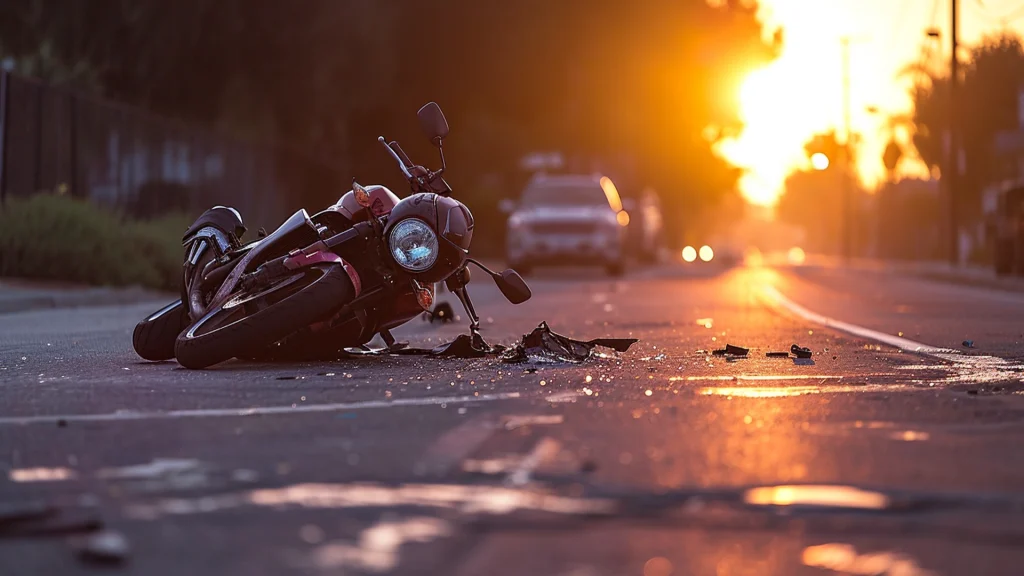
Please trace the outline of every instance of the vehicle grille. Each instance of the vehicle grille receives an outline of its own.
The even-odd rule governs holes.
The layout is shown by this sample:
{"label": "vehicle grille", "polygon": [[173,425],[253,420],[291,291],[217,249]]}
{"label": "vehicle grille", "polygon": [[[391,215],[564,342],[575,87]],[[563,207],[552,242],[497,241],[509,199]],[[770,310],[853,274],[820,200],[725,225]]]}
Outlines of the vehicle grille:
{"label": "vehicle grille", "polygon": [[535,223],[531,225],[531,229],[534,233],[543,234],[571,234],[584,235],[591,234],[595,231],[595,227],[594,223],[588,222],[545,222],[543,223]]}

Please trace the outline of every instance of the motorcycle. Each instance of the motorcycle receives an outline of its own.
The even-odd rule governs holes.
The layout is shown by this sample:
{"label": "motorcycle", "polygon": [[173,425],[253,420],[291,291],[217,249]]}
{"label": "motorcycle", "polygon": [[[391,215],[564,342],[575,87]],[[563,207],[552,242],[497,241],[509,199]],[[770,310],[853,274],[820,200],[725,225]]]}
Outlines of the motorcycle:
{"label": "motorcycle", "polygon": [[246,230],[236,209],[220,206],[208,210],[187,230],[182,240],[185,251],[180,299],[151,314],[135,327],[132,345],[142,358],[154,361],[176,359],[184,368],[201,369],[233,358],[254,359],[328,354],[351,347],[364,347],[378,334],[390,351],[402,348],[390,331],[429,310],[435,298],[434,284],[442,282],[460,301],[470,321],[470,337],[474,346],[487,347],[479,333],[479,319],[467,289],[470,263],[489,274],[507,300],[515,305],[525,302],[533,295],[523,278],[511,268],[496,273],[468,255],[475,221],[468,207],[452,197],[452,190],[442,176],[446,169],[442,144],[450,129],[438,104],[429,102],[416,113],[424,134],[439,151],[441,167],[435,171],[413,163],[396,141],[377,138],[408,181],[412,195],[400,199],[383,185],[361,186],[357,181],[334,205],[312,216],[301,208],[274,231],[244,245],[240,239]]}

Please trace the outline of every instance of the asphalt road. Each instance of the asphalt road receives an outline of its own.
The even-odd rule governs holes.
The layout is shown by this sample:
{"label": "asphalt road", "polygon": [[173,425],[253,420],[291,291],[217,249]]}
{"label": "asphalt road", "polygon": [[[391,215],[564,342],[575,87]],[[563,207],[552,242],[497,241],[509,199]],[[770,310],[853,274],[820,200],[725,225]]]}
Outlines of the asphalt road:
{"label": "asphalt road", "polygon": [[[130,330],[154,305],[35,311],[0,316],[0,575],[94,573],[82,549],[125,544],[128,552],[110,570],[126,574],[290,574],[597,575],[1024,574],[1024,398],[1024,294],[948,284],[878,271],[665,266],[632,272],[619,281],[582,271],[544,273],[530,279],[535,298],[520,307],[508,305],[491,286],[473,286],[487,339],[507,343],[546,320],[554,331],[586,339],[607,336],[640,338],[631,350],[576,365],[398,357],[370,357],[320,363],[262,365],[235,361],[207,371],[187,371],[172,363],[143,363],[131,352]],[[399,332],[414,345],[435,345],[461,332],[463,325],[436,326],[416,320]],[[815,351],[811,360],[765,357],[795,343]],[[728,343],[751,348],[746,359],[709,355]],[[14,521],[42,506],[52,510],[44,519]],[[106,531],[99,541],[84,527],[98,524]],[[821,324],[840,320],[845,333]]]}

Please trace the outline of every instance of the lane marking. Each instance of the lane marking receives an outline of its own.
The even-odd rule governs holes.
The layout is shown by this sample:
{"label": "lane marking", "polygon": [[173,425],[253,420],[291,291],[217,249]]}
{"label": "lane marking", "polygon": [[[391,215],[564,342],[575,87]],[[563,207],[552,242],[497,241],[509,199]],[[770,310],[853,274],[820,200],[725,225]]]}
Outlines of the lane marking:
{"label": "lane marking", "polygon": [[510,472],[505,480],[506,484],[513,486],[522,486],[529,483],[531,475],[540,465],[553,458],[560,452],[561,446],[559,442],[549,437],[543,437],[535,446]]}
{"label": "lane marking", "polygon": [[[440,538],[450,536],[454,531],[453,525],[445,520],[426,516],[408,518],[395,521],[381,521],[360,532],[356,544],[342,541],[328,543],[313,549],[309,554],[313,567],[321,569],[355,568],[369,572],[389,572],[398,567],[400,562],[400,549],[404,543],[427,543]],[[302,563],[298,567],[308,567]]]}
{"label": "lane marking", "polygon": [[[947,384],[965,383],[970,384],[979,384],[1008,381],[1022,381],[1023,364],[998,357],[986,355],[964,355],[958,350],[936,347],[831,318],[813,312],[789,299],[773,286],[763,285],[761,292],[762,298],[771,308],[784,310],[805,320],[866,339],[880,342],[908,352],[916,353],[946,362],[951,373],[940,382]],[[921,369],[930,370],[934,367],[907,367],[902,369]]]}
{"label": "lane marking", "polygon": [[939,348],[900,337],[844,322],[818,314],[803,307],[789,299],[773,286],[765,285],[762,289],[762,294],[769,305],[775,308],[781,308],[808,321],[851,334],[863,338],[880,342],[905,351],[948,359],[938,355],[949,355],[957,352],[946,348]]}
{"label": "lane marking", "polygon": [[381,408],[415,406],[425,406],[496,401],[521,398],[521,394],[517,392],[505,393],[440,397],[403,398],[390,400],[376,400],[340,403],[214,409],[192,409],[148,412],[136,411],[121,411],[102,414],[69,414],[43,415],[19,417],[0,417],[0,425],[19,425],[45,423],[52,424],[57,421],[74,422],[91,422],[134,421],[158,419],[218,417],[238,417],[270,415],[327,412]]}
{"label": "lane marking", "polygon": [[421,476],[428,474],[443,475],[476,450],[501,427],[490,414],[472,419],[447,431],[434,441],[426,451],[418,460],[414,466],[414,474]]}

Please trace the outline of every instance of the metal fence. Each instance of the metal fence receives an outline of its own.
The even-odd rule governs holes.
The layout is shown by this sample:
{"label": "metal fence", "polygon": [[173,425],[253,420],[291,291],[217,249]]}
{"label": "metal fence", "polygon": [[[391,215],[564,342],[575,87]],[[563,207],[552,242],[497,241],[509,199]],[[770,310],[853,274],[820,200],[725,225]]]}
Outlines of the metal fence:
{"label": "metal fence", "polygon": [[331,167],[280,146],[256,144],[155,115],[139,109],[96,99],[4,71],[0,80],[0,198],[26,196],[42,191],[59,191],[114,208],[133,218],[149,218],[176,211],[196,214],[215,204],[229,205],[238,208],[250,229],[258,226],[273,227],[290,211],[318,199],[315,190],[336,189],[342,182],[341,174]]}

